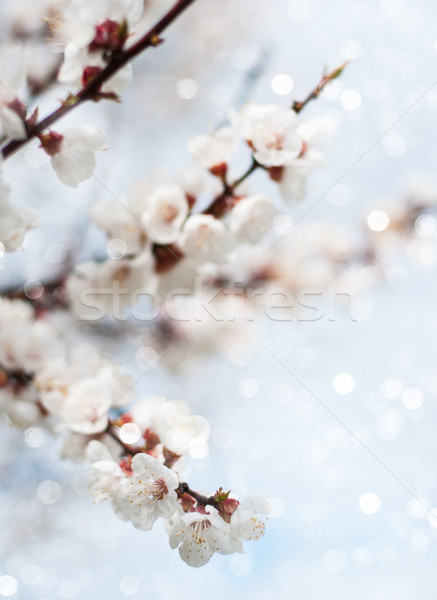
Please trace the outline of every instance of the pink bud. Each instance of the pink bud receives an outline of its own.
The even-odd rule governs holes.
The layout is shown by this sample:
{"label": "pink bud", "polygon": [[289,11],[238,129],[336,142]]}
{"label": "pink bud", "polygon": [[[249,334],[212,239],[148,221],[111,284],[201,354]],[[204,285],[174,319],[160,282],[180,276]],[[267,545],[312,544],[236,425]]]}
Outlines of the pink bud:
{"label": "pink bud", "polygon": [[221,502],[216,506],[219,513],[225,522],[230,523],[233,514],[239,506],[239,502],[236,499],[228,498]]}
{"label": "pink bud", "polygon": [[54,156],[60,152],[62,147],[64,136],[53,131],[50,131],[46,134],[42,134],[40,137],[41,144],[40,147],[44,149],[46,153],[50,156]]}
{"label": "pink bud", "polygon": [[127,30],[127,24],[125,23],[120,24],[113,20],[109,19],[95,27],[95,36],[88,49],[92,52],[96,52],[100,50],[108,50],[113,51],[122,49],[126,41],[128,33]]}
{"label": "pink bud", "polygon": [[220,163],[222,164],[215,165],[209,169],[212,174],[220,178],[224,178],[227,172],[227,164],[225,163]]}
{"label": "pink bud", "polygon": [[196,505],[196,501],[192,496],[185,492],[179,496],[180,501],[183,508],[185,512],[193,512],[194,510],[194,506]]}

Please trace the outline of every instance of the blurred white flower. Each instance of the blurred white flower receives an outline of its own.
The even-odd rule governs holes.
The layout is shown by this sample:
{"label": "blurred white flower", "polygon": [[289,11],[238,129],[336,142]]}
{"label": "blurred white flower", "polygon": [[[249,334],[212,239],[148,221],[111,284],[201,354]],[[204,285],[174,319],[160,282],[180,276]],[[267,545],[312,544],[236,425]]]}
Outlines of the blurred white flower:
{"label": "blurred white flower", "polygon": [[44,365],[47,360],[59,355],[62,350],[62,345],[58,334],[51,324],[41,318],[36,320],[34,311],[30,304],[20,300],[10,300],[6,298],[0,298],[0,366],[11,372],[33,373]]}
{"label": "blurred white flower", "polygon": [[35,386],[39,393],[39,397],[46,410],[52,414],[59,417],[64,425],[76,432],[90,435],[104,430],[108,421],[108,412],[110,408],[117,408],[130,402],[132,398],[132,382],[131,377],[123,373],[119,366],[103,358],[98,350],[92,346],[83,344],[76,347],[70,352],[68,359],[54,359],[46,361],[45,365],[35,374]]}
{"label": "blurred white flower", "polygon": [[302,139],[298,131],[298,121],[296,113],[292,109],[278,107],[273,105],[263,105],[247,104],[239,113],[231,112],[230,119],[232,124],[239,135],[250,144],[254,152],[255,159],[261,164],[268,167],[286,165],[298,157],[302,150]]}
{"label": "blurred white flower", "polygon": [[11,45],[2,48],[0,60],[0,123],[6,135],[10,138],[18,140],[26,139],[27,135],[24,122],[25,108],[20,99],[24,92],[26,80],[26,64],[23,58],[23,51],[21,45]]}
{"label": "blurred white flower", "polygon": [[[113,50],[123,47],[128,35],[141,16],[144,8],[143,0],[94,0],[90,2],[86,0],[72,0],[65,9],[60,20],[54,23],[58,41],[65,46],[65,59],[59,73],[59,80],[65,83],[75,81],[80,78],[84,67],[90,65],[104,66],[99,62],[105,50]],[[127,31],[124,31],[124,22],[127,26]]]}
{"label": "blurred white flower", "polygon": [[266,234],[271,230],[274,218],[277,212],[271,200],[265,196],[258,194],[241,199],[232,209],[229,216],[229,224],[230,230],[235,236],[239,242],[246,243],[255,244],[259,243]]}
{"label": "blurred white flower", "polygon": [[144,179],[136,182],[132,185],[127,195],[117,206],[115,202],[106,203],[97,201],[91,208],[90,215],[94,222],[105,231],[111,238],[123,240],[127,246],[127,253],[135,253],[155,242],[159,244],[169,244],[175,242],[179,236],[182,225],[188,215],[189,207],[187,199],[187,193],[182,186],[175,183],[171,180],[166,171],[158,167],[150,171]]}
{"label": "blurred white flower", "polygon": [[175,490],[178,486],[178,478],[175,472],[165,466],[155,458],[144,453],[139,453],[134,456],[131,463],[133,474],[124,484],[124,500],[120,506],[126,518],[130,519],[135,527],[142,530],[150,530],[158,517],[170,517],[177,508],[177,495]]}
{"label": "blurred white flower", "polygon": [[204,168],[213,170],[215,167],[219,167],[227,164],[234,154],[238,145],[239,139],[232,127],[226,126],[210,134],[195,136],[188,141],[188,147],[189,151],[198,164]]}
{"label": "blurred white flower", "polygon": [[284,201],[288,203],[295,201],[300,201],[304,199],[307,191],[307,179],[312,170],[310,165],[305,161],[300,159],[296,159],[293,165],[284,168],[279,178],[278,184],[281,195]]}
{"label": "blurred white flower", "polygon": [[206,189],[208,177],[204,170],[197,165],[189,165],[181,169],[177,174],[175,180],[178,185],[182,188],[188,197],[191,197],[192,201],[195,201]]}
{"label": "blurred white flower", "polygon": [[294,160],[277,173],[277,177],[273,177],[279,184],[279,188],[284,202],[300,201],[304,199],[307,189],[307,179],[313,169],[323,166],[324,162],[324,155],[316,146],[327,137],[331,135],[335,128],[332,120],[325,117],[307,119],[298,126],[298,132],[303,140],[303,145],[301,154]]}
{"label": "blurred white flower", "polygon": [[[90,53],[87,48],[78,48],[70,44],[66,49],[64,55],[64,61],[58,76],[58,80],[63,83],[74,83],[77,85],[86,85],[92,77],[96,76],[99,72],[105,68],[107,64],[99,52],[94,52]],[[118,71],[101,86],[100,91],[105,94],[114,94],[119,95],[132,80],[132,67],[129,63]]]}
{"label": "blurred white flower", "polygon": [[68,279],[66,285],[67,294],[73,313],[77,318],[90,322],[100,322],[106,315],[122,320],[126,306],[132,306],[142,293],[152,294],[156,288],[156,275],[154,271],[154,260],[149,247],[134,259],[111,259],[101,263],[91,261],[80,264],[75,271]]}
{"label": "blurred white flower", "polygon": [[140,251],[146,240],[146,233],[139,218],[130,211],[123,202],[117,200],[108,202],[98,201],[92,204],[89,211],[90,219],[107,234],[110,239],[114,239],[121,240],[126,243],[126,255],[135,254]]}
{"label": "blurred white flower", "polygon": [[109,416],[109,411],[112,406],[113,396],[111,388],[108,382],[98,377],[89,377],[81,380],[71,385],[69,391],[62,405],[59,415],[70,429],[74,432],[90,435],[104,431],[107,427]]}
{"label": "blurred white flower", "polygon": [[8,199],[0,195],[0,242],[6,252],[13,252],[20,248],[23,244],[26,233],[31,229],[38,227],[40,222],[39,215],[33,210],[27,207],[14,205],[9,203]]}
{"label": "blurred white flower", "polygon": [[97,501],[102,501],[109,500],[116,515],[123,520],[128,520],[122,507],[123,495],[123,486],[126,481],[126,475],[120,467],[114,460],[105,445],[96,440],[92,440],[88,445],[86,453],[87,458],[92,462],[89,474],[89,481],[90,491]]}
{"label": "blurred white flower", "polygon": [[185,193],[177,184],[171,183],[163,183],[158,185],[147,193],[143,200],[144,204],[141,214],[141,220],[147,232],[152,240],[159,244],[167,244],[176,241],[181,227],[188,213],[189,208]]}
{"label": "blurred white flower", "polygon": [[181,401],[168,401],[156,412],[152,420],[152,427],[159,436],[164,446],[170,450],[180,455],[188,453],[192,444],[207,441],[210,434],[210,427],[208,421],[204,418],[198,415],[191,415],[187,405]]}
{"label": "blurred white flower", "polygon": [[66,185],[72,187],[76,187],[79,183],[92,177],[96,164],[95,151],[103,149],[105,141],[105,136],[93,126],[86,125],[65,130],[63,134],[54,132],[50,132],[41,136],[42,147],[51,158],[51,163],[60,181]]}
{"label": "blurred white flower", "polygon": [[138,425],[142,431],[150,428],[155,432],[164,446],[171,451],[179,455],[188,453],[192,443],[206,442],[210,433],[209,422],[199,415],[191,415],[187,405],[181,401],[166,401],[165,397],[154,396],[144,399],[133,406],[130,412],[134,423]]}
{"label": "blurred white flower", "polygon": [[31,384],[30,384],[12,394],[8,388],[2,389],[0,386],[0,411],[6,415],[14,426],[21,428],[27,428],[36,424],[41,421],[43,415],[35,401],[36,395],[35,390]]}
{"label": "blurred white flower", "polygon": [[233,239],[223,221],[215,218],[210,215],[198,214],[194,214],[189,216],[184,225],[182,233],[180,245],[186,254],[201,261],[210,260],[225,260],[227,255],[233,247]]}

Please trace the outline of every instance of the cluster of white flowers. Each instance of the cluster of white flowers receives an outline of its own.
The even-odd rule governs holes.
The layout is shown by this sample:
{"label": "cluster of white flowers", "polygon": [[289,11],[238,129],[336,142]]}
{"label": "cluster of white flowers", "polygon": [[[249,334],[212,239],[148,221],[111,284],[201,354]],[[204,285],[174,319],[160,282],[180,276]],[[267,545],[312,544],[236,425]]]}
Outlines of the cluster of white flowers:
{"label": "cluster of white flowers", "polygon": [[[130,461],[116,460],[100,441],[91,441],[88,446],[87,455],[91,461],[90,478],[90,489],[97,500],[108,500],[119,518],[131,522],[137,529],[149,531],[160,516],[166,518],[171,548],[179,548],[180,557],[190,566],[198,567],[207,563],[214,553],[227,554],[243,551],[242,540],[257,540],[264,535],[265,523],[261,515],[268,514],[270,510],[267,500],[261,497],[250,497],[240,503],[221,490],[209,498],[191,491],[186,484],[180,484],[178,474],[166,465],[165,454],[157,459],[153,440],[152,451],[137,452]],[[199,434],[187,420],[179,424],[178,414],[173,412],[173,407],[163,399],[160,404],[157,399],[150,399],[152,412],[157,410],[157,403],[168,414],[162,415],[157,429],[162,431],[162,427],[172,429],[176,427],[186,440],[191,437],[191,443],[198,439]],[[154,433],[148,428],[148,439],[153,439]]]}
{"label": "cluster of white flowers", "polygon": [[135,304],[135,299],[142,293],[161,293],[161,302],[165,292],[176,287],[190,287],[196,274],[209,273],[208,265],[232,261],[240,245],[257,245],[270,232],[277,210],[270,198],[258,193],[244,193],[238,184],[230,185],[227,180],[228,164],[242,140],[253,150],[254,164],[268,170],[287,199],[301,199],[305,189],[305,181],[312,167],[322,162],[322,155],[316,148],[317,143],[330,129],[327,119],[314,119],[301,123],[293,109],[249,104],[238,113],[230,113],[231,126],[226,126],[213,133],[192,138],[188,144],[189,150],[199,166],[212,174],[216,184],[212,204],[201,213],[199,209],[208,181],[187,168],[186,175],[173,180],[162,168],[153,169],[144,179],[133,184],[124,199],[107,202],[99,200],[90,207],[90,218],[109,237],[108,250],[111,258],[102,263],[90,262],[79,266],[69,280],[67,287],[73,311],[81,319],[100,321],[105,314],[122,317],[124,307]]}
{"label": "cluster of white flowers", "polygon": [[191,490],[186,483],[181,483],[178,474],[183,467],[182,457],[202,458],[208,454],[209,423],[200,415],[191,415],[185,402],[168,400],[160,396],[147,397],[128,408],[132,400],[132,381],[117,365],[104,358],[94,346],[85,343],[73,347],[67,355],[56,329],[40,315],[36,314],[30,303],[17,299],[1,298],[0,303],[0,408],[14,424],[25,427],[42,422],[55,433],[65,432],[61,450],[62,456],[74,460],[90,459],[90,486],[92,494],[99,500],[109,500],[118,516],[142,530],[150,530],[159,517],[167,518],[171,548],[179,547],[180,556],[191,566],[200,566],[206,563],[215,551],[224,554],[243,551],[242,540],[257,540],[264,534],[265,524],[260,515],[269,511],[265,502],[255,498],[240,503],[220,488],[215,495],[207,497]]}
{"label": "cluster of white flowers", "polygon": [[[0,407],[15,425],[28,427],[38,422],[62,437],[62,457],[90,461],[90,488],[97,500],[108,500],[119,517],[142,530],[150,530],[159,517],[166,519],[170,544],[189,566],[205,565],[214,553],[242,552],[244,540],[257,540],[264,535],[268,502],[257,495],[240,502],[220,487],[213,495],[202,495],[180,479],[186,457],[203,459],[208,455],[209,424],[203,417],[191,414],[186,403],[159,396],[147,397],[133,405],[132,379],[117,365],[103,357],[95,347],[83,344],[68,350],[46,312],[46,305],[4,298],[0,300]],[[270,198],[247,187],[247,179],[257,168],[267,173],[286,201],[302,200],[308,174],[323,161],[317,145],[331,127],[324,118],[301,122],[296,111],[289,108],[248,104],[238,112],[230,112],[228,125],[206,135],[197,136],[188,141],[188,149],[197,165],[172,178],[161,169],[152,170],[144,179],[133,184],[122,201],[96,202],[90,208],[90,219],[108,235],[108,260],[82,262],[61,286],[70,301],[70,308],[81,320],[100,320],[108,314],[121,319],[127,306],[144,292],[164,307],[164,291],[192,287],[197,275],[201,282],[218,280],[218,265],[237,263],[239,248],[258,245],[271,230],[278,209]],[[96,152],[104,149],[104,135],[91,125],[57,131],[46,127],[84,100],[117,99],[132,75],[130,63],[122,67],[142,45],[136,45],[131,55],[126,55],[144,8],[144,0],[45,0],[57,13],[49,21],[65,53],[57,78],[60,82],[82,86],[80,93],[68,95],[58,109],[40,122],[37,109],[30,115],[22,99],[28,78],[20,46],[3,53],[0,60],[0,124],[7,141],[2,151],[4,159],[36,137],[62,184],[73,187],[93,176],[96,165]],[[39,222],[34,211],[9,204],[9,188],[0,181],[0,254],[20,248],[26,232]],[[210,337],[224,337],[225,328],[211,320],[205,329],[186,324],[176,329],[186,343],[187,353],[202,352]],[[251,167],[238,178],[230,179],[230,163],[242,145],[251,153]],[[161,41],[152,31],[141,39],[145,47]],[[183,6],[179,3],[167,14],[169,23]]]}
{"label": "cluster of white flowers", "polygon": [[180,557],[190,566],[199,567],[207,563],[215,552],[222,554],[228,554],[236,552],[244,552],[242,541],[256,541],[264,535],[265,529],[265,519],[262,517],[270,512],[269,505],[265,498],[258,496],[251,496],[242,501],[233,513],[228,522],[221,516],[220,511],[213,507],[201,508],[197,510],[183,513],[173,517],[176,521],[170,528],[169,532],[170,544],[172,548],[179,548]]}
{"label": "cluster of white flowers", "polygon": [[[79,83],[85,81],[87,76],[93,76],[107,65],[108,60],[113,52],[123,49],[125,43],[133,28],[140,18],[144,8],[144,0],[95,0],[91,2],[84,0],[72,0],[67,6],[63,13],[62,18],[57,24],[56,29],[59,42],[65,46],[64,53],[64,61],[59,73],[59,80],[64,83]],[[132,76],[131,66],[127,65],[107,82],[102,87],[102,92],[119,94],[130,81]]]}
{"label": "cluster of white flowers", "polygon": [[43,319],[35,319],[35,312],[31,305],[21,300],[11,300],[7,298],[0,298],[0,407],[14,424],[22,427],[31,425],[41,418],[41,411],[36,402],[36,394],[32,383],[32,377],[48,360],[62,352],[63,347],[58,332],[49,322]]}
{"label": "cluster of white flowers", "polygon": [[[242,551],[241,540],[258,539],[264,532],[264,523],[255,513],[261,510],[229,498],[228,494],[220,495],[208,506],[198,502],[199,494],[190,495],[188,488],[181,490],[177,473],[172,467],[185,455],[199,457],[208,454],[209,424],[203,417],[190,414],[186,404],[179,401],[168,401],[163,397],[147,397],[126,411],[126,404],[132,400],[130,378],[123,374],[118,366],[103,358],[95,347],[83,344],[72,349],[66,358],[62,357],[63,347],[53,327],[35,314],[31,306],[23,301],[2,298],[0,305],[0,407],[18,425],[29,426],[44,414],[46,419],[56,418],[55,424],[49,424],[55,432],[68,428],[62,450],[63,456],[75,460],[84,459],[86,455],[91,460],[90,481],[91,490],[97,499],[109,499],[118,517],[131,521],[138,529],[149,530],[159,517],[169,518],[171,547],[179,546],[181,556],[190,565],[199,566],[205,563],[215,551],[222,553]],[[123,440],[132,438],[132,433],[137,446],[126,446]],[[12,390],[11,383],[22,386],[22,390]]]}
{"label": "cluster of white flowers", "polygon": [[248,103],[240,112],[230,111],[230,122],[232,127],[226,126],[211,134],[197,136],[189,141],[189,150],[199,165],[210,170],[214,174],[226,173],[227,165],[237,150],[239,141],[244,140],[253,151],[253,157],[257,164],[268,170],[273,181],[277,182],[284,201],[289,202],[302,199],[305,195],[307,178],[312,169],[323,164],[323,155],[317,148],[318,144],[333,131],[333,122],[326,117],[310,119],[300,122],[297,114],[292,109],[270,105],[259,105]]}
{"label": "cluster of white flowers", "polygon": [[11,300],[7,298],[0,298],[0,368],[16,374],[33,374],[45,364],[47,360],[58,355],[62,347],[58,333],[51,324],[42,318],[36,319],[34,310],[30,304],[21,300]]}
{"label": "cluster of white flowers", "polygon": [[20,99],[23,95],[26,83],[26,69],[23,57],[23,50],[20,45],[14,44],[2,48],[0,59],[0,124],[4,134],[11,139],[20,140],[26,138],[26,131],[23,116],[24,105]]}
{"label": "cluster of white flowers", "polygon": [[118,366],[103,358],[100,353],[93,345],[82,345],[72,349],[67,358],[57,358],[46,361],[43,367],[36,372],[34,382],[42,405],[50,414],[60,418],[60,426],[68,427],[73,432],[86,435],[92,435],[104,431],[108,424],[110,410],[119,408],[131,402],[132,394],[127,391],[132,385],[130,377],[125,375]]}

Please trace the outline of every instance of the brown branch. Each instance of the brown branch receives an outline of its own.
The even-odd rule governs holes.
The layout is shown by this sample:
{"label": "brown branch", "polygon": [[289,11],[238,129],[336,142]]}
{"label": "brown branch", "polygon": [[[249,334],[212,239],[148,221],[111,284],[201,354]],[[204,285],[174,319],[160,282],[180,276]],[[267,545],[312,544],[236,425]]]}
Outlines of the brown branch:
{"label": "brown branch", "polygon": [[217,506],[217,502],[214,496],[207,497],[201,494],[190,489],[188,483],[181,482],[176,490],[177,493],[181,495],[186,493],[193,497],[197,502],[199,506],[205,506],[209,505],[215,507]]}
{"label": "brown branch", "polygon": [[177,19],[182,12],[196,0],[179,0],[166,14],[163,18],[132,46],[126,50],[113,54],[107,67],[96,76],[75,95],[71,95],[63,102],[61,106],[46,117],[35,124],[28,127],[28,137],[24,140],[14,140],[5,145],[1,150],[4,160],[26,145],[33,139],[37,137],[52,125],[67,114],[74,108],[87,101],[95,101],[99,96],[102,85],[106,82],[123,67],[148,48],[156,46],[161,43],[160,34]]}
{"label": "brown branch", "polygon": [[311,101],[318,98],[321,93],[327,84],[340,76],[344,70],[347,65],[349,61],[346,61],[341,65],[328,74],[324,74],[321,80],[315,89],[310,92],[306,98],[302,101],[294,101],[292,105],[292,109],[297,113],[301,112],[302,109]]}

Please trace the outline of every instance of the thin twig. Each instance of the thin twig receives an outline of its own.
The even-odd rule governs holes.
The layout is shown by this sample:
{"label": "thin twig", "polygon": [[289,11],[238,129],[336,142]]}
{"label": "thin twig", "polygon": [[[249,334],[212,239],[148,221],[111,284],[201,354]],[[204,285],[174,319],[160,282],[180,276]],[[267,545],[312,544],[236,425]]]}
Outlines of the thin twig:
{"label": "thin twig", "polygon": [[75,108],[84,102],[98,99],[102,85],[119,71],[123,67],[148,48],[158,46],[162,41],[160,34],[177,19],[182,12],[196,0],[179,0],[154,27],[149,30],[141,39],[128,49],[114,54],[108,66],[96,76],[84,87],[77,93],[68,97],[61,106],[46,117],[28,128],[28,137],[23,140],[14,140],[5,145],[1,150],[4,159],[6,159],[26,145],[33,139],[37,137],[44,131]]}

